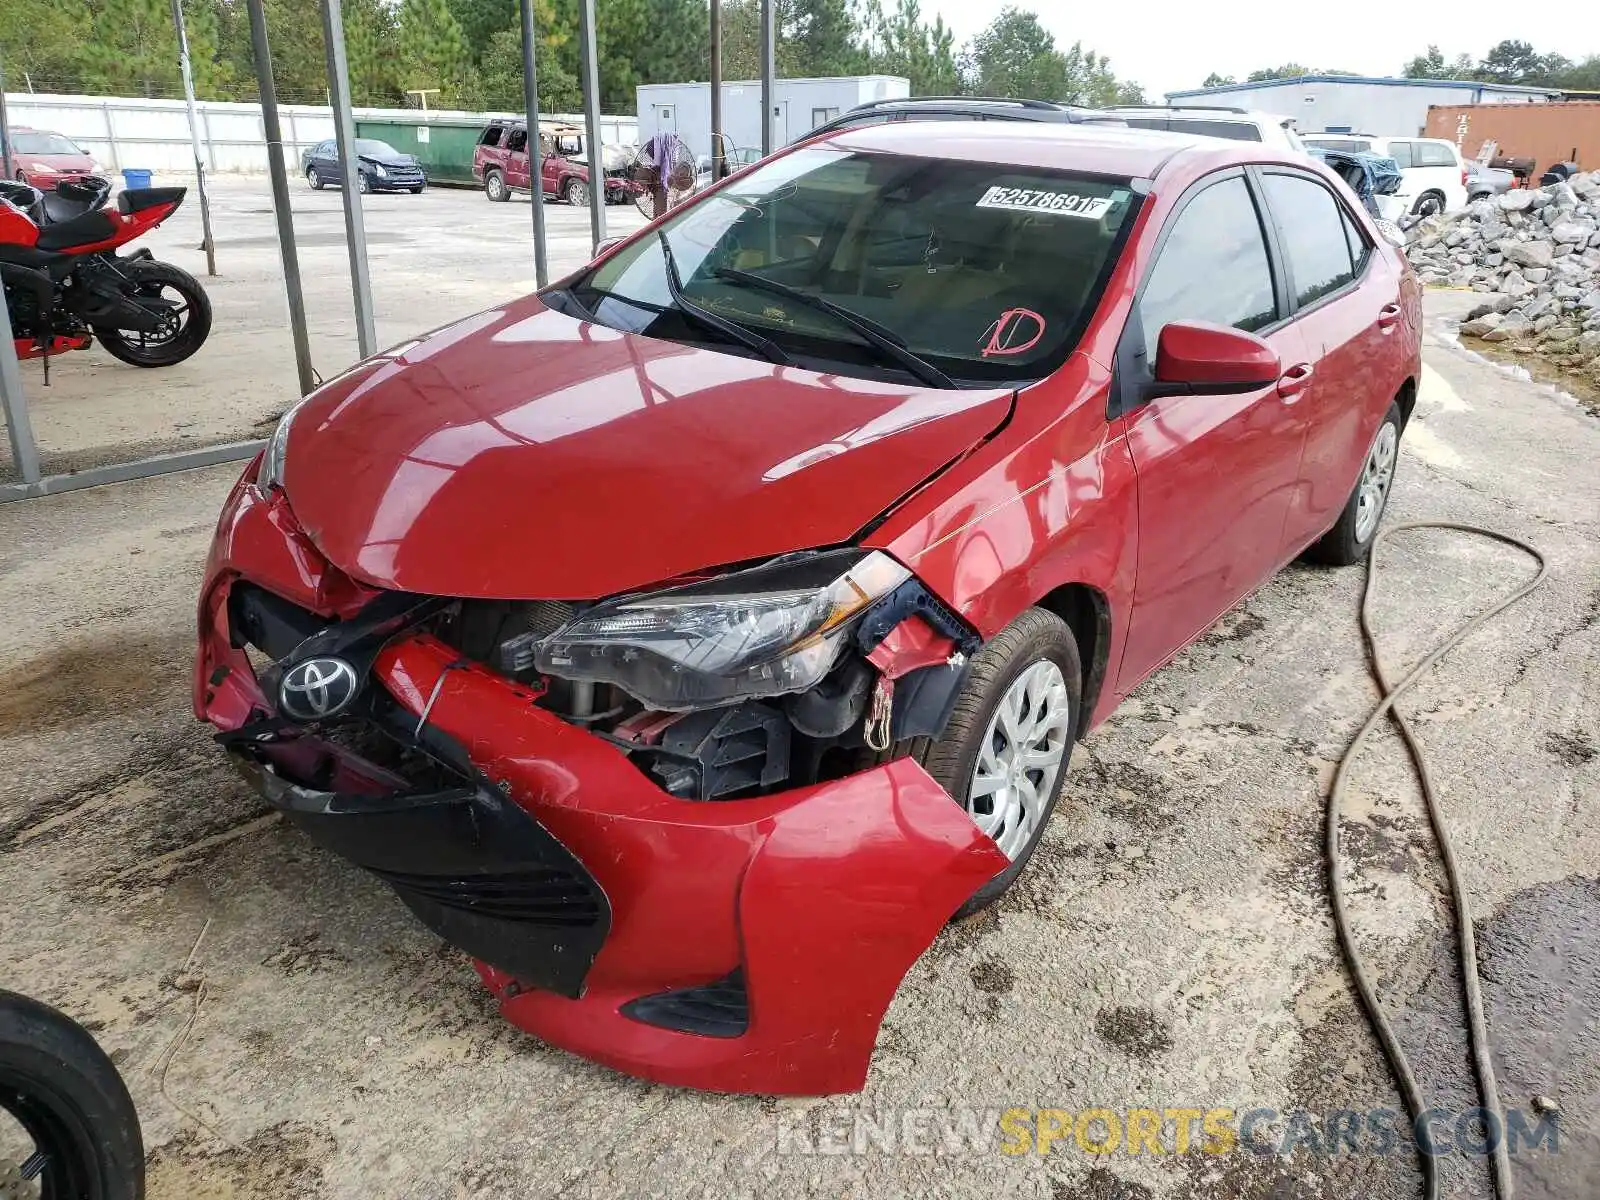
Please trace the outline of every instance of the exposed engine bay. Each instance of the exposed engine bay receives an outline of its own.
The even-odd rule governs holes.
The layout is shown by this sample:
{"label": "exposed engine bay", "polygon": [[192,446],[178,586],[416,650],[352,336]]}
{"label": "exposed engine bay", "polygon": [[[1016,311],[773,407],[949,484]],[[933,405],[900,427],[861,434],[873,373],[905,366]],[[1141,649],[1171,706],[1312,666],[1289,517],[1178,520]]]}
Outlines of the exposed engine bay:
{"label": "exposed engine bay", "polygon": [[560,644],[554,640],[593,607],[558,601],[461,601],[434,619],[434,633],[467,656],[536,691],[535,703],[628,753],[630,760],[672,796],[693,800],[737,799],[840,778],[867,765],[896,743],[942,731],[967,672],[969,654],[979,645],[977,636],[917,581],[909,579],[861,616],[827,672],[805,690],[676,710],[650,706],[617,683],[567,679],[539,670],[534,647]]}

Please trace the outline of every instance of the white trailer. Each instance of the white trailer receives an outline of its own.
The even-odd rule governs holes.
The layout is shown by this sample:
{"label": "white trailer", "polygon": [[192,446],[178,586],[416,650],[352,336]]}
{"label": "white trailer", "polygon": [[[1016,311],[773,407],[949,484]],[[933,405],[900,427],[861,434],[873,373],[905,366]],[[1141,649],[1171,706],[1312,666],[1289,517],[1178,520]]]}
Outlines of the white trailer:
{"label": "white trailer", "polygon": [[[774,83],[773,144],[780,147],[802,137],[821,124],[858,105],[874,101],[907,97],[910,91],[909,81],[902,77],[879,75],[845,77],[780,79]],[[711,155],[710,83],[687,83],[642,85],[636,89],[639,137],[644,140],[660,132],[676,132],[697,156]],[[722,117],[725,134],[737,149],[761,152],[761,83],[757,81],[725,81],[722,85]]]}

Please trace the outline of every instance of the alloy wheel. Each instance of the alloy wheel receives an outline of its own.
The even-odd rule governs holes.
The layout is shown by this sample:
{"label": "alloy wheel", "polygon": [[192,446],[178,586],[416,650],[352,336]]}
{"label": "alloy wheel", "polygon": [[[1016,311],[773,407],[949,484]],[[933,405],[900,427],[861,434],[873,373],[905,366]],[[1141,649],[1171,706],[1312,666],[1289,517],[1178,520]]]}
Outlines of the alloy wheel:
{"label": "alloy wheel", "polygon": [[585,183],[578,181],[573,181],[569,186],[568,196],[570,204],[574,206],[586,206],[589,202],[589,189]]}
{"label": "alloy wheel", "polygon": [[1068,746],[1072,717],[1067,687],[1059,665],[1049,659],[1033,663],[1014,680],[994,709],[982,739],[967,792],[966,809],[980,829],[997,843],[1000,850],[1013,860],[1025,850],[1048,807],[1050,789],[1058,785],[1060,769]]}
{"label": "alloy wheel", "polygon": [[1386,421],[1381,427],[1367,457],[1358,487],[1355,535],[1357,543],[1365,543],[1372,535],[1385,506],[1387,495],[1393,479],[1398,449],[1398,430],[1392,421]]}

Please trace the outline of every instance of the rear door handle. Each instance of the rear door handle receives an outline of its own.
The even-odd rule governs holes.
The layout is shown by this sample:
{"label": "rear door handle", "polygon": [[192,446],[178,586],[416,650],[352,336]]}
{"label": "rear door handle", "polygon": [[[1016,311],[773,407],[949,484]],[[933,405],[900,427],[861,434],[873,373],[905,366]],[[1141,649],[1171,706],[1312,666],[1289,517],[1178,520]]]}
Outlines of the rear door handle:
{"label": "rear door handle", "polygon": [[1379,329],[1388,329],[1394,327],[1402,318],[1402,309],[1398,303],[1390,303],[1380,309],[1376,324]]}
{"label": "rear door handle", "polygon": [[1313,375],[1313,367],[1307,363],[1301,363],[1289,368],[1281,377],[1276,387],[1280,398],[1291,401],[1308,387]]}

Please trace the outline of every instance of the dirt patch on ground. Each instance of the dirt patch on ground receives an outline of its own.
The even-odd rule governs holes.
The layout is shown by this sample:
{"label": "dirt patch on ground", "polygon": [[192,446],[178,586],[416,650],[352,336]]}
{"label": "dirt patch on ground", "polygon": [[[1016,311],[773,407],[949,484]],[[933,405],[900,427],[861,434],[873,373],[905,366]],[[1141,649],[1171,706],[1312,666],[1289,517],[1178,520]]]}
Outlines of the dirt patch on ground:
{"label": "dirt patch on ground", "polygon": [[1556,387],[1570,394],[1592,415],[1600,416],[1600,380],[1592,374],[1563,367],[1547,360],[1535,349],[1515,343],[1494,343],[1468,336],[1462,338],[1462,345],[1492,361],[1524,368],[1535,381]]}
{"label": "dirt patch on ground", "polygon": [[308,1200],[324,1195],[322,1163],[337,1150],[337,1141],[326,1132],[293,1122],[283,1122],[260,1131],[241,1145],[229,1145],[205,1136],[181,1135],[154,1151],[147,1162],[147,1193],[151,1200],[285,1200],[289,1197]]}

